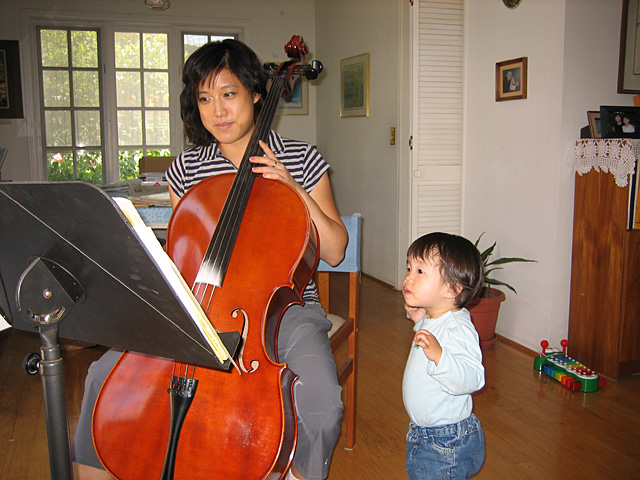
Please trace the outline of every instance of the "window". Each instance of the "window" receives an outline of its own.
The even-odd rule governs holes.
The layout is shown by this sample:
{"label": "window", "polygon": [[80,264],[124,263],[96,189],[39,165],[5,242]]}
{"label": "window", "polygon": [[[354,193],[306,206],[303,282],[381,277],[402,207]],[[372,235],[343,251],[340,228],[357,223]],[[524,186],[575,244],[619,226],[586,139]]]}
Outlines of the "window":
{"label": "window", "polygon": [[184,60],[200,46],[210,41],[239,37],[239,33],[183,33],[178,28],[138,29],[123,29],[105,25],[84,28],[36,26],[38,42],[37,48],[41,127],[43,131],[40,139],[48,180],[82,180],[97,184],[106,184],[138,178],[138,161],[143,156],[174,155],[182,149],[179,97],[182,86],[180,76],[181,68],[172,67],[172,45],[178,44]]}
{"label": "window", "polygon": [[168,34],[160,33],[114,32],[117,135],[120,181],[138,177],[138,161],[141,156],[169,155],[171,151],[171,138],[170,131]]}
{"label": "window", "polygon": [[102,139],[102,129],[100,87],[101,79],[99,65],[98,34],[97,30],[80,30],[40,29],[39,34],[40,42],[40,67],[42,111],[44,130],[44,147],[48,168],[48,176],[50,180],[68,180],[79,179],[94,183],[103,183],[103,167],[104,149]]}

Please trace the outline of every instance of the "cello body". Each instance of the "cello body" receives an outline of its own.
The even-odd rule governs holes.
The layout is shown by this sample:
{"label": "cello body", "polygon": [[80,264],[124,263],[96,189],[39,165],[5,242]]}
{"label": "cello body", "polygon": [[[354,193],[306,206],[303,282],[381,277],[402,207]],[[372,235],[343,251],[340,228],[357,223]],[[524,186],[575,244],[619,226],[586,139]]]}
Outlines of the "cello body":
{"label": "cello body", "polygon": [[[214,288],[210,285],[195,294],[216,330],[242,332],[243,339],[237,361],[242,373],[234,370],[227,372],[199,366],[190,366],[198,383],[197,390],[182,427],[175,457],[175,474],[166,478],[163,472],[170,427],[171,405],[167,392],[174,367],[187,370],[187,366],[168,359],[129,352],[123,354],[103,386],[95,406],[93,421],[94,444],[101,462],[114,477],[123,480],[157,479],[162,478],[228,480],[278,479],[284,476],[293,457],[297,430],[292,388],[296,375],[277,359],[277,336],[280,319],[289,305],[302,303],[301,296],[316,266],[318,255],[317,235],[304,202],[292,188],[281,182],[257,177],[255,181],[222,286]],[[167,251],[188,284],[193,286],[235,175],[223,174],[201,181],[186,193],[174,211],[167,231]]]}

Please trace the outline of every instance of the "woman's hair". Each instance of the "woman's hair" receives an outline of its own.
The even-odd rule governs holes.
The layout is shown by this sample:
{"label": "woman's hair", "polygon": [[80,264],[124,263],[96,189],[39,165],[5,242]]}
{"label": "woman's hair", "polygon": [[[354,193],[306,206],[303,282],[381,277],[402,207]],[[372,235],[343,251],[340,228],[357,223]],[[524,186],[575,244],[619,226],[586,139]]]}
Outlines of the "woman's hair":
{"label": "woman's hair", "polygon": [[414,241],[409,248],[407,254],[408,258],[418,258],[426,261],[431,260],[439,267],[443,281],[454,291],[461,290],[455,299],[455,305],[460,308],[465,307],[478,296],[484,284],[483,262],[479,251],[470,241],[460,236],[439,232],[435,232],[423,236]]}
{"label": "woman's hair", "polygon": [[227,69],[236,76],[252,96],[259,93],[260,99],[254,105],[254,118],[256,118],[263,104],[263,100],[266,96],[266,88],[267,76],[262,65],[253,51],[242,42],[231,39],[227,39],[222,41],[207,43],[196,50],[187,60],[183,69],[183,79],[184,87],[180,97],[181,107],[181,116],[183,121],[185,134],[189,141],[195,145],[204,146],[216,141],[213,135],[207,131],[202,123],[198,107],[198,92],[203,81],[212,80],[218,75],[221,70]]}

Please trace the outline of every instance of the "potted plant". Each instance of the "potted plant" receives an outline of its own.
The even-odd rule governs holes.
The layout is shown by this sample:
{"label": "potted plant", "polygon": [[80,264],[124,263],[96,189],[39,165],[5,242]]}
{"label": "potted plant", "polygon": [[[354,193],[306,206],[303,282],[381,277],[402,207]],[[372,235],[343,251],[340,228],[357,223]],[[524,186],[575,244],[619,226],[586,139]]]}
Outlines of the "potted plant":
{"label": "potted plant", "polygon": [[[492,245],[481,253],[484,269],[484,281],[485,285],[478,299],[467,307],[470,312],[472,321],[480,337],[480,345],[483,350],[490,350],[494,345],[496,340],[495,329],[499,310],[501,302],[506,298],[504,292],[491,286],[502,286],[507,288],[517,294],[516,290],[510,285],[489,276],[493,271],[503,269],[497,266],[516,262],[536,262],[536,261],[518,257],[505,257],[492,260],[491,257],[493,255],[497,242]],[[480,241],[484,234],[484,232],[478,238],[475,243],[477,249]]]}

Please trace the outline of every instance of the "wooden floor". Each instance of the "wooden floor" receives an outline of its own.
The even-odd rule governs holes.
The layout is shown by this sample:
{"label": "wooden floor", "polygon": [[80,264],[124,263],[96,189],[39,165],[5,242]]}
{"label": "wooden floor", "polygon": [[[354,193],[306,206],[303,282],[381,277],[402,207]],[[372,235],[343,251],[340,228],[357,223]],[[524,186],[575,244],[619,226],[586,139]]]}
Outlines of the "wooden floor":
{"label": "wooden floor", "polygon": [[[532,354],[498,341],[494,349],[485,353],[486,387],[475,395],[475,412],[482,422],[486,436],[487,452],[486,462],[476,479],[640,479],[640,376],[627,377],[617,381],[609,381],[607,386],[595,393],[586,394],[570,391],[555,382],[534,372]],[[359,342],[359,372],[357,443],[353,451],[343,449],[345,439],[341,437],[335,451],[329,480],[386,480],[407,479],[404,471],[405,437],[408,421],[402,402],[401,387],[403,370],[412,334],[410,322],[404,315],[402,294],[365,277],[362,284]],[[0,333],[0,480],[40,480],[49,478],[49,471],[40,376],[26,376],[21,367],[24,356],[40,348],[38,335],[10,330]],[[74,431],[79,411],[84,377],[89,364],[105,350],[101,346],[88,349],[63,352],[70,432]]]}

